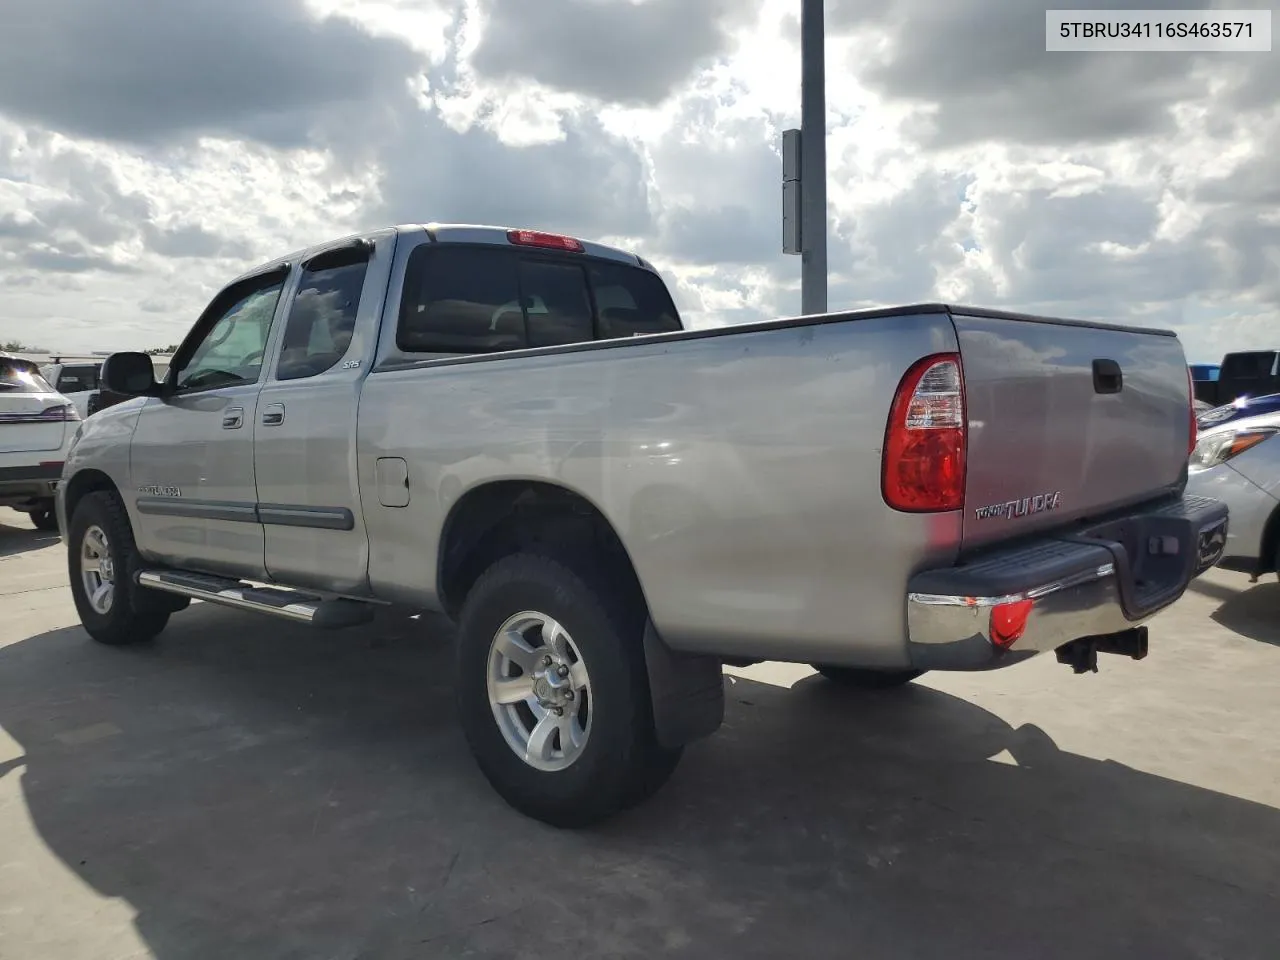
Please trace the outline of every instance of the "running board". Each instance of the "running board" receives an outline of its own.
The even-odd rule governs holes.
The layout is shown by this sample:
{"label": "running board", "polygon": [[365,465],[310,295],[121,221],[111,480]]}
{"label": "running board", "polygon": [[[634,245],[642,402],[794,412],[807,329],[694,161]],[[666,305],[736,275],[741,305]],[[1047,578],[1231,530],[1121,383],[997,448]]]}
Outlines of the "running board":
{"label": "running board", "polygon": [[375,613],[372,605],[349,599],[325,599],[319,596],[277,587],[257,587],[238,580],[185,571],[163,570],[141,570],[135,578],[139,586],[226,606],[280,617],[322,628],[331,629],[353,626],[369,622]]}

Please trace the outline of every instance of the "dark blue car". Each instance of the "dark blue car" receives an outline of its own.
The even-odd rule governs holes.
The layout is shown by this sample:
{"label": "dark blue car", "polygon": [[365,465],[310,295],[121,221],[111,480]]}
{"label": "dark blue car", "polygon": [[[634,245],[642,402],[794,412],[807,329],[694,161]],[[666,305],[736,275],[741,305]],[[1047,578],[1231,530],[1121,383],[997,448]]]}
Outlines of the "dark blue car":
{"label": "dark blue car", "polygon": [[1280,393],[1256,397],[1242,396],[1231,402],[1208,410],[1197,417],[1198,428],[1205,429],[1240,419],[1267,413],[1280,412]]}

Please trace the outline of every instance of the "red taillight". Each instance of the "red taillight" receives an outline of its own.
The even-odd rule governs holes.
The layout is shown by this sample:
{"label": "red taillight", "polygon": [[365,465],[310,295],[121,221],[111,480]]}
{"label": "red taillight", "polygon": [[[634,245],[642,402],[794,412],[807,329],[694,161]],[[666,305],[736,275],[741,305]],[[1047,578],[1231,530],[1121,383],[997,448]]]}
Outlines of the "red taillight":
{"label": "red taillight", "polygon": [[527,230],[509,230],[507,234],[509,242],[513,244],[582,253],[585,249],[582,243],[576,239],[569,237],[550,233]]}
{"label": "red taillight", "polygon": [[39,420],[58,422],[77,421],[81,419],[74,405],[68,404],[64,404],[45,408],[38,416]]}
{"label": "red taillight", "polygon": [[1022,599],[999,604],[993,607],[990,616],[990,639],[993,644],[1002,649],[1008,649],[1022,637],[1026,629],[1027,621],[1034,605],[1034,599]]}
{"label": "red taillight", "polygon": [[1189,414],[1190,420],[1188,450],[1188,458],[1193,453],[1197,444],[1198,436],[1198,426],[1195,405],[1194,383],[1192,377],[1190,367],[1187,372],[1189,392]]}
{"label": "red taillight", "polygon": [[914,364],[902,379],[892,404],[883,453],[882,494],[886,503],[894,509],[910,512],[937,512],[963,509],[967,434],[962,373],[959,354],[933,354]]}

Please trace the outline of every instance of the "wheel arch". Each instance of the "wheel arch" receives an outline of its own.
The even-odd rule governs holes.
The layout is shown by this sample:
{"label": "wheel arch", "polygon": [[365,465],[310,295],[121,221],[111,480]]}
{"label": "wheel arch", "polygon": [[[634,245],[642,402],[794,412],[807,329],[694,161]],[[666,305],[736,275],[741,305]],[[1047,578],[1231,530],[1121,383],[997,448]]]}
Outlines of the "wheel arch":
{"label": "wheel arch", "polygon": [[638,572],[617,530],[599,507],[582,493],[552,481],[522,480],[495,480],[469,489],[451,508],[442,527],[437,560],[437,594],[444,612],[456,619],[468,592],[485,569],[507,554],[532,549],[562,555],[588,550],[612,564],[647,612],[648,604]]}
{"label": "wheel arch", "polygon": [[66,483],[63,497],[65,521],[69,525],[78,504],[88,495],[95,492],[110,492],[120,497],[119,488],[109,475],[102,471],[94,468],[86,468],[76,472]]}

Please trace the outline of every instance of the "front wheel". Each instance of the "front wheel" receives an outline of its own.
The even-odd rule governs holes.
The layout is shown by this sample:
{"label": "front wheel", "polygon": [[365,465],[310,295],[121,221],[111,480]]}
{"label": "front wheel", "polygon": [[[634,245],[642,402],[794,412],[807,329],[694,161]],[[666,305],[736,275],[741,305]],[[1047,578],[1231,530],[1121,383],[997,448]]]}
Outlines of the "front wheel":
{"label": "front wheel", "polygon": [[148,641],[160,633],[167,623],[170,614],[157,597],[133,583],[132,575],[141,563],[123,503],[111,492],[95,492],[84,497],[76,507],[66,538],[71,592],[83,626],[94,640],[112,646]]}
{"label": "front wheel", "polygon": [[505,801],[523,814],[557,827],[584,827],[637,803],[656,791],[672,773],[682,751],[662,748],[656,741],[643,646],[644,612],[602,584],[550,557],[519,553],[496,562],[476,583],[464,603],[459,631],[456,690],[462,728],[482,772]]}
{"label": "front wheel", "polygon": [[813,664],[814,669],[825,678],[843,686],[865,689],[890,689],[902,686],[921,676],[926,671],[918,670],[895,670],[885,671],[818,664]]}

